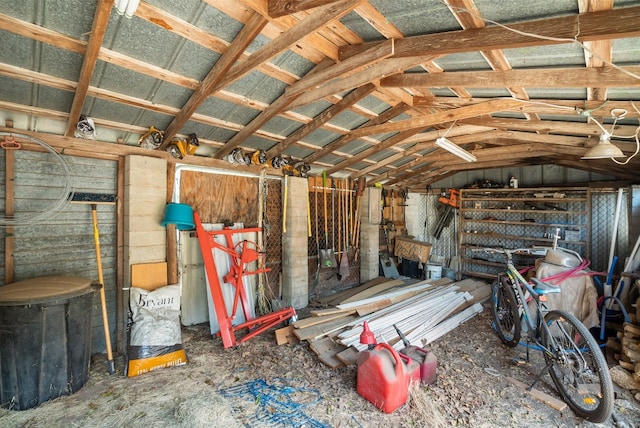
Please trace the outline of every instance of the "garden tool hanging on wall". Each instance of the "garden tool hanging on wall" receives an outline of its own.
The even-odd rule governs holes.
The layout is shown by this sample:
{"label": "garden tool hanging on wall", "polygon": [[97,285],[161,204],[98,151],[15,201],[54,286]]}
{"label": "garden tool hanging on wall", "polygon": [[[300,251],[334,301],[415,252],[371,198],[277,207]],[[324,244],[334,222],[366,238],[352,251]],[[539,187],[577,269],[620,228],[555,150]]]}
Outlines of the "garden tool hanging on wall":
{"label": "garden tool hanging on wall", "polygon": [[343,237],[343,251],[341,255],[340,268],[339,273],[341,279],[349,276],[348,249],[348,231],[347,233],[348,225],[347,200],[347,194],[348,190],[347,186],[347,182],[345,179],[344,183],[344,190],[341,199],[343,215],[342,221],[343,223],[342,233]]}
{"label": "garden tool hanging on wall", "polygon": [[323,199],[324,226],[325,228],[325,248],[320,250],[321,266],[323,267],[332,268],[336,266],[337,264],[333,250],[333,249],[328,248],[328,229],[327,196],[326,192],[327,188],[327,178],[326,171],[323,171],[322,177]]}
{"label": "garden tool hanging on wall", "polygon": [[441,213],[436,224],[432,235],[437,239],[439,239],[444,228],[449,226],[454,214],[454,210],[458,208],[458,204],[460,192],[455,189],[449,189],[449,197],[447,198],[446,194],[441,195],[437,201],[442,204],[440,210]]}

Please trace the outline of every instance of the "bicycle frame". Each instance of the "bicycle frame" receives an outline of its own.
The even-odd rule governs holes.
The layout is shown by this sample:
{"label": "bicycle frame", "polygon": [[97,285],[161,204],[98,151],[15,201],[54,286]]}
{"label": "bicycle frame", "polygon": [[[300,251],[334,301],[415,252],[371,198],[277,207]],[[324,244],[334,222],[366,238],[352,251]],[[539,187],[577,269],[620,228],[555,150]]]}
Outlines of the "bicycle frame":
{"label": "bicycle frame", "polygon": [[[527,281],[517,269],[513,263],[512,258],[512,254],[519,251],[528,251],[526,250],[505,250],[498,251],[507,257],[506,274],[510,280],[510,284],[516,296],[518,309],[519,309],[521,318],[525,323],[527,327],[526,336],[529,341],[533,342],[544,352],[550,353],[550,350],[543,345],[540,340],[542,332],[541,329],[546,329],[548,333],[548,328],[544,321],[544,315],[548,310],[544,304],[546,300],[546,296],[536,291],[532,285]],[[523,287],[535,301],[535,315],[531,310],[528,303],[526,294],[523,290]],[[527,344],[527,358],[529,357],[528,353],[529,347]],[[500,281],[500,274],[498,278]]]}
{"label": "bicycle frame", "polygon": [[[531,282],[527,281],[514,265],[512,254],[529,254],[529,249],[518,249],[514,250],[490,248],[483,248],[484,252],[504,254],[507,260],[505,272],[498,275],[498,281],[493,285],[492,294],[493,325],[502,342],[512,348],[518,345],[525,346],[528,362],[530,355],[530,349],[539,350],[544,354],[545,366],[536,376],[534,380],[529,386],[529,391],[548,372],[564,400],[578,415],[595,422],[602,422],[610,416],[613,406],[613,386],[605,358],[592,334],[576,316],[560,309],[548,309],[546,294],[560,292],[559,288],[535,278]],[[530,294],[534,302],[526,302]],[[527,339],[523,344],[522,336]]]}

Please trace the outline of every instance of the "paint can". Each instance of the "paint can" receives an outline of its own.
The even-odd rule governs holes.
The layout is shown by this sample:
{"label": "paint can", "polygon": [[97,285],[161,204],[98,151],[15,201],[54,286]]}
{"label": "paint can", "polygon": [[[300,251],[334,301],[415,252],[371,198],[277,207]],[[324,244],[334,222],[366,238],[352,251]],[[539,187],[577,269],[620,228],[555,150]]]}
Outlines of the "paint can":
{"label": "paint can", "polygon": [[433,280],[442,278],[442,268],[443,268],[442,264],[438,263],[427,263],[426,266],[426,273],[425,275],[426,279],[433,279]]}

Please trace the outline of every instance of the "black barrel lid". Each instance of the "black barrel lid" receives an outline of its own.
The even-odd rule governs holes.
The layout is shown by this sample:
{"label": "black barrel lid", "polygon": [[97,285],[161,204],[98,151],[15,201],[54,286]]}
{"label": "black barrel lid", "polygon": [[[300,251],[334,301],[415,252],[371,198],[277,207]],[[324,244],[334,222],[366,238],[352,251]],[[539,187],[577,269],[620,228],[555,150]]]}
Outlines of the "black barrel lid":
{"label": "black barrel lid", "polygon": [[4,286],[0,286],[0,304],[35,303],[60,298],[64,298],[73,297],[85,294],[91,291],[91,280],[83,277],[59,276],[43,276],[20,281]]}

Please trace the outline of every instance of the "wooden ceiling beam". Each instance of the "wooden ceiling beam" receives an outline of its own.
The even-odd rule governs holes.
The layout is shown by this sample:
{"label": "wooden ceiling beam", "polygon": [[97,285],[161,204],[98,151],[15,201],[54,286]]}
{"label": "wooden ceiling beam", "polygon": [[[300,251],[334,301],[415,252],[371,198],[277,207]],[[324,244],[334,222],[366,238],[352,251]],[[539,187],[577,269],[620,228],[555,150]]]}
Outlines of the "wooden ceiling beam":
{"label": "wooden ceiling beam", "polygon": [[218,60],[180,111],[173,119],[164,132],[164,140],[159,149],[164,150],[179,131],[190,119],[195,112],[210,95],[213,90],[220,82],[242,54],[252,42],[260,33],[267,22],[261,15],[255,13],[247,22],[226,51]]}
{"label": "wooden ceiling beam", "polygon": [[[636,37],[640,36],[640,27],[636,24],[640,19],[640,6],[634,6],[609,10],[516,23],[508,25],[509,29],[501,26],[496,26],[408,37],[397,40],[395,57],[446,55],[459,53],[540,46],[571,43],[575,40],[580,42],[598,40],[607,40]],[[376,42],[359,45],[340,46],[339,57],[346,58],[352,55]],[[537,34],[538,38],[526,34]]]}
{"label": "wooden ceiling beam", "polygon": [[[583,44],[586,66],[597,68],[610,65],[612,61],[612,40],[597,40],[595,41],[585,41]],[[613,8],[614,0],[578,0],[579,12],[582,13],[605,10],[610,10]],[[587,99],[592,100],[607,100],[607,86],[601,86],[599,87],[587,87]]]}
{"label": "wooden ceiling beam", "polygon": [[[486,126],[504,130],[512,130],[530,132],[537,132],[545,134],[555,134],[578,135],[599,137],[602,132],[601,128],[594,124],[581,122],[543,121],[528,121],[520,119],[513,119],[489,117],[471,118],[462,120],[458,123],[470,125]],[[623,129],[631,131],[632,127],[635,132],[635,127],[615,125],[617,132],[624,132]]]}
{"label": "wooden ceiling beam", "polygon": [[83,108],[87,93],[99,55],[101,47],[107,28],[114,0],[99,0],[97,4],[93,20],[91,32],[84,55],[83,61],[70,110],[68,121],[65,133],[66,136],[74,135],[75,130]]}
{"label": "wooden ceiling beam", "polygon": [[318,115],[309,123],[303,126],[291,134],[283,141],[275,145],[267,151],[267,158],[271,158],[284,151],[295,142],[300,140],[334,118],[341,113],[373,92],[377,87],[370,83],[354,90],[348,94],[340,101],[327,109]]}
{"label": "wooden ceiling beam", "polygon": [[507,111],[519,108],[523,102],[513,99],[498,99],[479,104],[474,104],[459,108],[435,113],[397,122],[361,128],[351,131],[351,134],[359,137],[369,135],[375,135],[404,130],[413,129],[421,130],[429,127],[435,125],[487,114],[503,111]]}
{"label": "wooden ceiling beam", "polygon": [[[343,61],[312,75],[307,75],[294,84],[290,86],[285,90],[285,94],[291,97],[296,96],[314,89],[321,87],[327,82],[334,80],[345,80],[364,69],[376,68],[376,64],[393,55],[393,41],[387,41],[361,52],[357,55]],[[354,87],[359,87],[370,82],[368,81]],[[347,87],[346,90],[354,89],[351,87]],[[335,93],[344,91],[336,91]],[[316,99],[324,98],[324,96]]]}
{"label": "wooden ceiling beam", "polygon": [[269,16],[273,18],[277,18],[313,8],[326,5],[337,2],[339,0],[267,0],[267,8]]}
{"label": "wooden ceiling beam", "polygon": [[272,118],[286,109],[294,109],[296,99],[308,93],[308,89],[317,85],[326,80],[336,79],[343,75],[347,75],[356,70],[369,67],[392,53],[393,44],[389,42],[374,47],[338,64],[334,64],[332,59],[327,58],[301,79],[287,88],[282,96],[275,101],[257,117],[232,138],[215,154],[216,158],[220,159],[242,144],[246,139]]}
{"label": "wooden ceiling beam", "polygon": [[[485,23],[473,0],[445,0],[445,2],[463,29],[480,28],[485,28]],[[497,71],[504,71],[511,70],[512,68],[502,50],[489,50],[480,52],[481,54],[492,68]],[[517,98],[526,99],[530,99],[525,89],[519,86],[514,86],[507,88],[511,95]]]}
{"label": "wooden ceiling beam", "polygon": [[[214,158],[221,159],[243,143],[248,138],[255,133],[266,123],[272,118],[279,114],[288,108],[293,98],[283,95],[274,101],[256,117],[250,123],[245,126],[219,149],[214,153]],[[311,76],[315,73],[330,67],[334,62],[328,58],[315,67],[307,76]]]}
{"label": "wooden ceiling beam", "polygon": [[[304,158],[304,162],[310,164],[332,152],[334,152],[357,138],[349,134],[345,134],[334,141],[326,145],[308,156]],[[388,109],[384,112],[362,125],[363,126],[367,126],[374,125],[386,122],[403,113],[411,107],[406,104],[402,103]]]}
{"label": "wooden ceiling beam", "polygon": [[[291,108],[296,108],[316,101],[324,98],[330,95],[337,94],[363,85],[370,82],[375,82],[385,76],[397,73],[418,65],[425,61],[425,58],[405,58],[403,59],[383,59],[377,63],[373,63],[368,67],[364,67],[357,73],[343,77],[337,77],[305,92],[293,102]],[[390,41],[380,43],[391,43]]]}
{"label": "wooden ceiling beam", "polygon": [[[365,169],[351,176],[355,178],[377,169],[382,168],[390,163],[415,154],[420,151],[436,148],[435,141],[436,136],[430,143],[421,143],[407,149],[395,155],[388,157]],[[447,133],[447,137],[456,144],[461,145],[495,139],[498,136],[504,134],[499,131],[491,131],[454,137],[454,132]],[[397,167],[396,169],[410,169],[418,166],[427,161],[432,162],[433,157],[433,153],[428,153],[423,155],[418,155],[414,160]],[[443,134],[447,131],[435,131],[428,134]],[[456,129],[454,127],[452,131]]]}
{"label": "wooden ceiling beam", "polygon": [[[518,85],[522,87],[569,88],[582,88],[586,86],[594,87],[598,85],[602,87],[640,87],[640,79],[632,79],[629,74],[616,68],[606,66],[598,68],[581,68],[517,69],[506,71],[449,72],[436,74],[422,73],[412,73],[398,74],[381,79],[380,87],[422,87],[431,88],[446,87],[456,84],[466,87],[485,88],[506,88]],[[628,72],[636,74],[640,73],[640,66],[632,66],[623,68]]]}
{"label": "wooden ceiling beam", "polygon": [[[395,170],[393,174],[389,173],[387,177],[392,179],[385,184],[395,184],[404,180],[413,175],[428,172],[435,165],[444,164],[449,171],[453,165],[464,164],[473,164],[476,168],[484,161],[501,161],[517,159],[525,157],[530,157],[534,150],[523,145],[519,145],[517,151],[512,147],[500,147],[488,149],[476,150],[471,152],[478,157],[478,161],[474,162],[466,162],[452,154],[440,149],[423,156],[420,162],[421,166],[407,167],[402,166]],[[541,153],[548,153],[536,150],[536,157]],[[398,174],[396,173],[399,171],[405,171]],[[381,177],[385,177],[384,173]]]}
{"label": "wooden ceiling beam", "polygon": [[[481,140],[486,139],[480,134],[484,133],[491,134],[494,138],[496,131],[481,127],[457,126],[448,131],[446,130],[439,130],[420,134],[421,136],[424,134],[424,139],[430,142],[421,142],[379,161],[368,167],[360,170],[351,175],[352,178],[357,178],[361,176],[366,175],[393,162],[395,162],[405,157],[413,156],[419,159],[423,156],[417,152],[435,147],[435,139],[447,133],[447,136],[452,137],[465,134],[476,134],[476,139]],[[409,138],[403,142],[409,143],[413,138]],[[475,138],[471,135],[468,135],[468,138]]]}
{"label": "wooden ceiling beam", "polygon": [[[640,112],[636,111],[631,101],[621,101],[609,100],[605,102],[599,101],[548,99],[535,99],[531,100],[520,100],[521,106],[517,111],[556,115],[563,114],[571,116],[581,115],[586,118],[582,113],[588,112],[593,116],[597,116],[612,117],[610,113],[612,109],[622,109],[627,111],[626,118],[640,118]],[[470,98],[466,99],[454,97],[413,97],[412,105],[421,107],[444,108],[456,108],[485,102],[495,98]],[[582,124],[576,121],[577,126]],[[637,104],[635,108],[640,108]]]}
{"label": "wooden ceiling beam", "polygon": [[342,169],[345,169],[356,163],[365,159],[373,154],[401,143],[403,141],[420,131],[416,129],[402,131],[382,142],[380,144],[365,150],[343,161],[327,170],[327,174],[332,174]]}
{"label": "wooden ceiling beam", "polygon": [[353,10],[361,0],[345,0],[318,9],[294,26],[285,31],[278,37],[272,40],[264,46],[252,54],[247,60],[235,64],[217,86],[213,90],[214,92],[236,81],[245,75],[251,72],[254,68],[279,54],[305,37],[332,21],[340,18]]}

